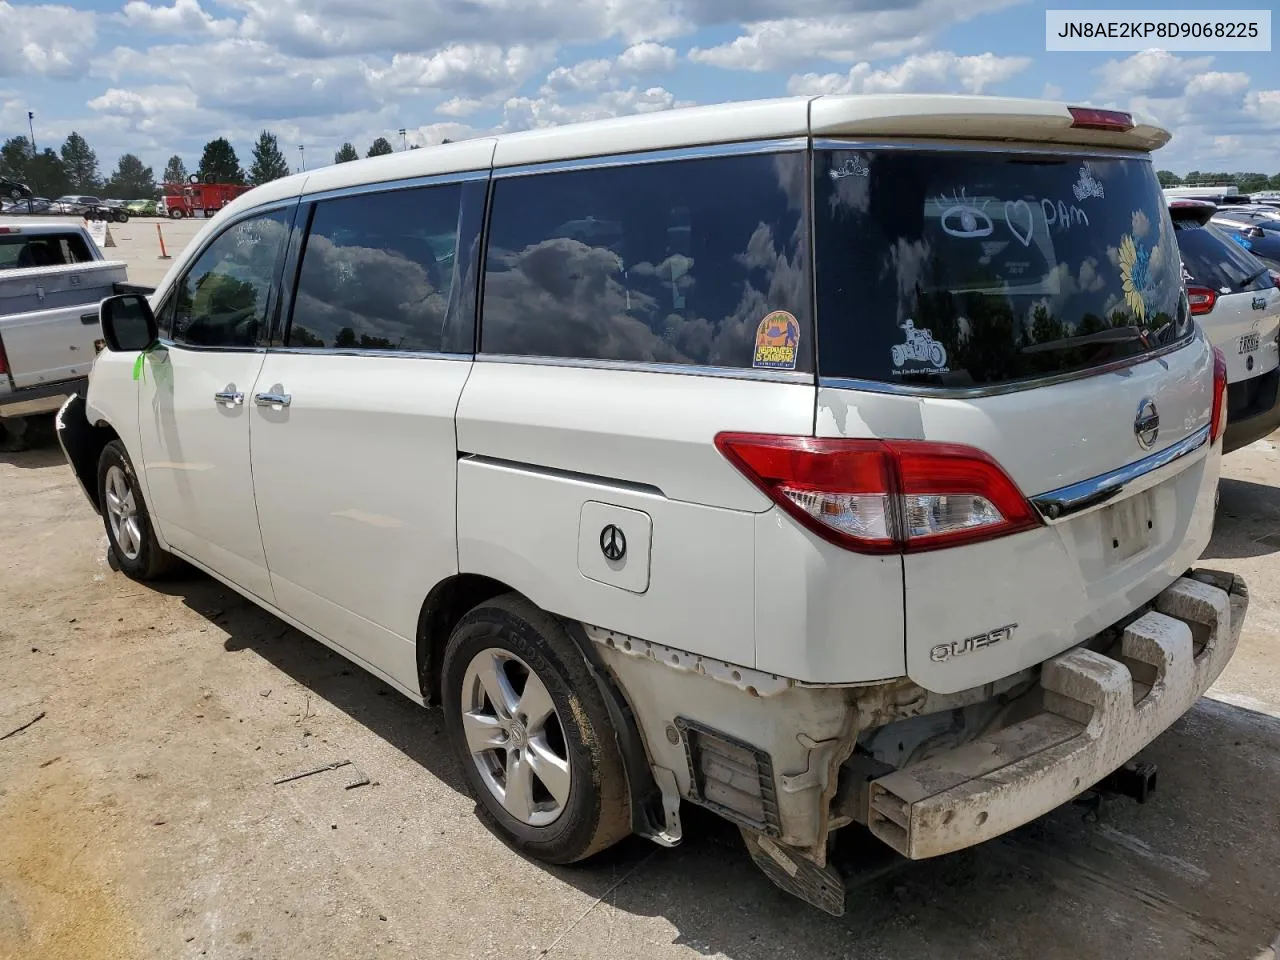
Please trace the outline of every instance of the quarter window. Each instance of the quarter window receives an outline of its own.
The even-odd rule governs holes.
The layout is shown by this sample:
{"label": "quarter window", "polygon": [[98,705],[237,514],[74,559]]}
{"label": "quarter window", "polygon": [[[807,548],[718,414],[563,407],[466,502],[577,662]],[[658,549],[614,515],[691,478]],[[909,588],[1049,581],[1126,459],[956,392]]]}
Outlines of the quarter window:
{"label": "quarter window", "polygon": [[292,319],[286,342],[287,346],[354,350],[442,352],[455,264],[462,184],[451,184],[330,199],[317,203],[303,255]]}
{"label": "quarter window", "polygon": [[664,162],[512,177],[495,182],[482,305],[481,349],[486,353],[765,369],[813,370],[805,212],[805,158],[800,152]]}
{"label": "quarter window", "polygon": [[246,348],[255,346],[268,325],[271,294],[292,221],[292,210],[284,210],[246,219],[234,224],[208,246],[178,284],[164,311],[163,326],[172,323],[172,339],[177,343],[206,347]]}

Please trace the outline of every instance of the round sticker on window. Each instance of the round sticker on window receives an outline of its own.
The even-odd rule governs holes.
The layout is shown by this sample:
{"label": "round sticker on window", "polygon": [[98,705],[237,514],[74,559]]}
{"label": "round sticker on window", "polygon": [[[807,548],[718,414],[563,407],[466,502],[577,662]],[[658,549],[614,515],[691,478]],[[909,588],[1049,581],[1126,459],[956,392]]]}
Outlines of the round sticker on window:
{"label": "round sticker on window", "polygon": [[754,368],[795,370],[797,364],[800,333],[799,322],[790,312],[778,310],[767,314],[757,327],[753,364]]}

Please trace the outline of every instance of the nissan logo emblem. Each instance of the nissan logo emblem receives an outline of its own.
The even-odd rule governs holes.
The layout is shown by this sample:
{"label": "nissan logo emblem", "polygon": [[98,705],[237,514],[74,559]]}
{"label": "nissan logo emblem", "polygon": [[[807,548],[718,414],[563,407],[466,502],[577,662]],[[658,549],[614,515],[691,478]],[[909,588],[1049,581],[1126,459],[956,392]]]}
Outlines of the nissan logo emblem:
{"label": "nissan logo emblem", "polygon": [[1160,422],[1158,411],[1154,402],[1151,398],[1144,398],[1139,404],[1134,424],[1134,433],[1138,443],[1144,450],[1152,448],[1158,437]]}

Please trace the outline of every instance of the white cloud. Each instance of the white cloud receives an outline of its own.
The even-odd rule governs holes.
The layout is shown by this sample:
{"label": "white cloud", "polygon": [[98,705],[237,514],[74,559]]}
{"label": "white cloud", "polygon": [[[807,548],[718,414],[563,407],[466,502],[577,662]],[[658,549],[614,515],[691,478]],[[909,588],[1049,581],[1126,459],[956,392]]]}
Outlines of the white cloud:
{"label": "white cloud", "polygon": [[615,60],[619,72],[629,74],[649,74],[670,71],[675,67],[677,55],[673,48],[653,42],[644,42],[630,46]]}
{"label": "white cloud", "polygon": [[96,40],[96,21],[93,13],[58,5],[40,5],[16,6],[4,0],[0,0],[0,77],[26,77],[32,74],[58,78],[76,78],[84,73],[88,56]]}
{"label": "white cloud", "polygon": [[788,84],[789,91],[798,94],[898,93],[922,92],[940,93],[961,91],[973,94],[985,93],[992,86],[1005,82],[1027,68],[1032,61],[1026,57],[1000,57],[988,52],[977,56],[961,56],[945,51],[935,51],[924,55],[912,56],[887,69],[877,70],[866,62],[857,63],[847,74],[807,74],[792,77]]}
{"label": "white cloud", "polygon": [[387,70],[371,70],[370,75],[374,85],[387,91],[417,93],[430,90],[455,93],[454,99],[472,99],[498,95],[498,101],[514,92],[524,82],[554,59],[554,49],[548,46],[534,47],[520,45],[505,49],[493,44],[454,44],[431,54],[395,54]]}
{"label": "white cloud", "polygon": [[188,38],[201,37],[226,37],[234,35],[239,27],[235,19],[216,19],[202,8],[199,0],[175,0],[172,6],[153,6],[143,0],[130,0],[123,8],[120,15],[126,24],[135,29],[155,34],[181,34]]}
{"label": "white cloud", "polygon": [[1152,49],[1134,54],[1123,60],[1111,60],[1094,71],[1101,79],[1099,94],[1111,97],[1119,95],[1143,95],[1153,97],[1168,97],[1180,95],[1193,75],[1208,68],[1213,63],[1213,57],[1200,57],[1192,59],[1183,59],[1165,50]]}
{"label": "white cloud", "polygon": [[549,73],[541,90],[542,96],[553,96],[557,94],[592,92],[622,87],[625,81],[636,76],[670,71],[674,67],[677,55],[675,49],[655,43],[647,42],[629,47],[613,60],[601,58],[582,61],[569,66],[558,66]]}
{"label": "white cloud", "polygon": [[592,100],[573,104],[561,103],[550,97],[512,97],[503,106],[503,120],[497,129],[503,132],[602,119],[630,114],[657,112],[675,107],[692,105],[691,101],[678,100],[674,94],[662,87],[631,88],[607,91]]}
{"label": "white cloud", "polygon": [[840,15],[764,19],[744,24],[744,33],[728,43],[709,48],[693,48],[688,55],[692,61],[724,68],[757,71],[787,69],[818,59],[843,62],[898,56],[927,48],[939,34],[952,25],[1013,4],[1021,0],[970,0],[962,5],[949,0],[920,0],[900,6],[866,10],[861,8],[872,4],[853,4],[860,8]]}
{"label": "white cloud", "polygon": [[462,4],[452,0],[266,0],[221,0],[221,5],[243,11],[243,31],[250,36],[277,44],[288,53],[306,56],[375,53],[384,50],[428,50],[438,47],[445,38],[454,43],[495,43],[499,45],[586,42],[617,38],[629,43],[677,36],[689,29],[678,0],[473,0]]}

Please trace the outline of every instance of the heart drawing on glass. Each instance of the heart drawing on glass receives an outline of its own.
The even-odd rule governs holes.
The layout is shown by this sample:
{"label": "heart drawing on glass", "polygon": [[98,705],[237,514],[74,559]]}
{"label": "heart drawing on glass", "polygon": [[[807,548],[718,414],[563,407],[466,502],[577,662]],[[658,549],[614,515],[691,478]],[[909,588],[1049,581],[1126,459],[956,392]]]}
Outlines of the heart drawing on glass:
{"label": "heart drawing on glass", "polygon": [[[1034,231],[1034,215],[1030,206],[1024,199],[1015,201],[1006,201],[1004,205],[1004,212],[1005,218],[1011,232],[1025,246],[1030,247]],[[1025,221],[1025,234],[1020,227],[1021,221]]]}

